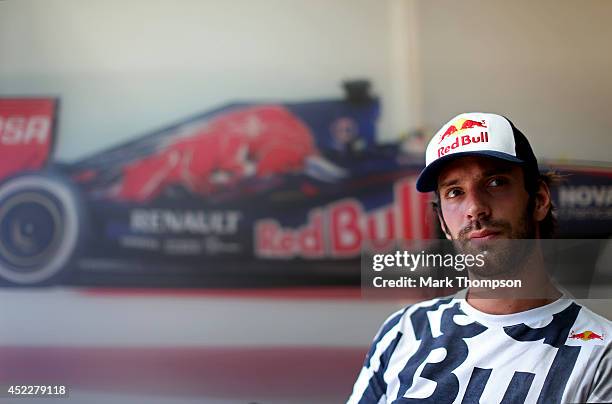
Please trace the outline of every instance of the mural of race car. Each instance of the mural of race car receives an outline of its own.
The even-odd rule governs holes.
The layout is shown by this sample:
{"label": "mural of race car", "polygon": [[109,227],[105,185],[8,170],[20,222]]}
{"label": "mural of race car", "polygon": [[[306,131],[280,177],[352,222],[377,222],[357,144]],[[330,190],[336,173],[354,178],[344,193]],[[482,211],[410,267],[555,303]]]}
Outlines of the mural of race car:
{"label": "mural of race car", "polygon": [[[347,99],[296,103],[235,103],[196,116],[73,163],[46,162],[53,145],[52,116],[58,102],[47,99],[12,99],[0,104],[0,155],[14,157],[0,162],[0,279],[7,285],[46,285],[51,284],[186,287],[247,287],[301,285],[359,285],[360,255],[363,249],[382,250],[401,246],[404,240],[438,238],[437,225],[429,207],[429,196],[415,192],[414,181],[424,162],[403,152],[399,144],[381,145],[376,143],[376,122],[381,108],[377,98],[353,95]],[[551,165],[570,175],[566,184],[555,190],[562,237],[609,237],[612,221],[612,171],[608,168]]]}

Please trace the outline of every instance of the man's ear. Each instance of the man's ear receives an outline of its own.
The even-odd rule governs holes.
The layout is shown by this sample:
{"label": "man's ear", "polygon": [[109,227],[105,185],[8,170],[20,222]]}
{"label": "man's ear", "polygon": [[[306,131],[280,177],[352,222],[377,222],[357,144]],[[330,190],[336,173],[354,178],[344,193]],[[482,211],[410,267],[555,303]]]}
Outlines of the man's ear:
{"label": "man's ear", "polygon": [[452,238],[449,231],[441,212],[439,206],[436,210],[441,229],[445,235],[448,240],[452,240]]}
{"label": "man's ear", "polygon": [[436,191],[434,200],[430,203],[433,210],[436,214],[442,231],[445,235],[448,240],[452,240],[452,238],[442,214],[440,197],[438,191]]}
{"label": "man's ear", "polygon": [[538,189],[535,195],[534,201],[534,205],[533,218],[538,222],[543,221],[549,211],[551,207],[551,197],[550,190],[547,184],[543,181],[539,181]]}

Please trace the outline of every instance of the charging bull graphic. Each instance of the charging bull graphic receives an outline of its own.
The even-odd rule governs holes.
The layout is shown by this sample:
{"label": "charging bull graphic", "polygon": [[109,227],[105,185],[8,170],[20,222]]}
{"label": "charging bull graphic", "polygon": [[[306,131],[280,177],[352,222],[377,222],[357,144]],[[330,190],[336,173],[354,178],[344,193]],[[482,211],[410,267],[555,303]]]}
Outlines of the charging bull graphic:
{"label": "charging bull graphic", "polygon": [[438,143],[439,145],[443,140],[452,135],[458,135],[462,131],[467,129],[478,128],[488,128],[484,121],[480,122],[467,119],[461,118],[451,124],[446,130],[441,137]]}
{"label": "charging bull graphic", "polygon": [[220,188],[230,186],[248,177],[260,177],[303,170],[307,157],[319,155],[310,131],[298,118],[281,106],[270,105],[244,108],[229,112],[213,119],[191,133],[181,136],[162,146],[156,154],[134,162],[125,167],[123,180],[115,195],[117,199],[143,202],[156,198],[168,185],[181,184],[193,193],[207,195]]}
{"label": "charging bull graphic", "polygon": [[587,330],[580,333],[575,333],[573,330],[568,338],[573,339],[578,339],[584,341],[592,340],[596,339],[603,340],[603,336],[596,333],[590,330]]}

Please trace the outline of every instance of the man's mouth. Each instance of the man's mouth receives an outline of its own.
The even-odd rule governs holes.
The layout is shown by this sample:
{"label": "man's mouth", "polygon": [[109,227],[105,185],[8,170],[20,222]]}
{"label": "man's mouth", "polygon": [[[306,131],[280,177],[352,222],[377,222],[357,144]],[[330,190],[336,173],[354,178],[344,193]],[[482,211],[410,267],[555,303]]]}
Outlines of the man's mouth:
{"label": "man's mouth", "polygon": [[496,238],[500,235],[501,231],[497,231],[482,229],[484,230],[480,230],[470,233],[468,237],[471,241],[475,241],[477,242],[482,241],[486,241],[491,240]]}

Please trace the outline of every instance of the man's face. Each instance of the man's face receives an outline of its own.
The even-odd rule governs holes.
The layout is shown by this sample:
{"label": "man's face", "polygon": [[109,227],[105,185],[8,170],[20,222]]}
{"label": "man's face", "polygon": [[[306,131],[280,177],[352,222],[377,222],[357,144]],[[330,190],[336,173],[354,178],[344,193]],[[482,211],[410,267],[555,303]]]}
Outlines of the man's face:
{"label": "man's face", "polygon": [[527,242],[515,243],[500,241],[506,239],[536,239],[536,222],[528,210],[529,196],[525,188],[523,172],[519,166],[495,159],[483,157],[462,157],[454,160],[445,166],[438,177],[438,189],[440,196],[440,206],[443,222],[443,229],[449,239],[455,240],[456,247],[464,253],[478,254],[487,251],[487,266],[477,271],[482,276],[500,275],[516,267],[531,249]]}

